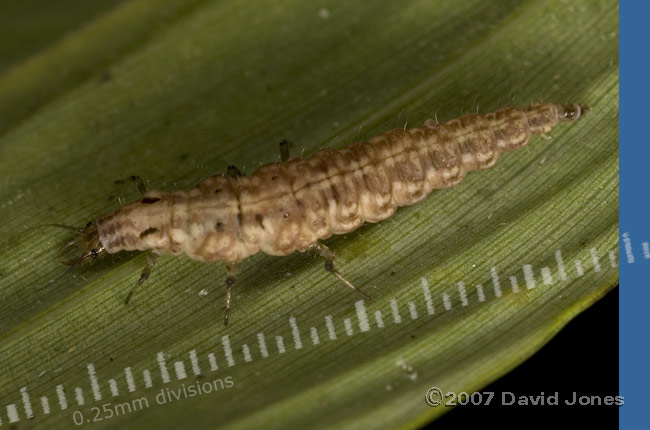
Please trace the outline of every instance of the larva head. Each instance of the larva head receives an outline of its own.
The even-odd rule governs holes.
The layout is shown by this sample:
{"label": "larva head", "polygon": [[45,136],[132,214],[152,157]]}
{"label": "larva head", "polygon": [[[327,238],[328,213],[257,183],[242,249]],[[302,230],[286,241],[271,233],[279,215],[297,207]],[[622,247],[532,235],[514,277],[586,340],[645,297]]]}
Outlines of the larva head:
{"label": "larva head", "polygon": [[590,106],[573,104],[574,105],[557,105],[558,113],[558,118],[560,122],[569,122],[574,121],[578,119],[582,116],[590,112]]}
{"label": "larva head", "polygon": [[[148,250],[158,250],[175,254],[180,252],[176,244],[169,235],[170,230],[181,229],[182,236],[183,210],[178,207],[174,219],[171,219],[172,213],[172,203],[173,197],[167,198],[164,193],[156,192],[150,192],[138,201],[122,207],[112,213],[101,218],[97,222],[97,229],[103,245],[108,253],[116,253],[121,251]],[[175,201],[180,202],[180,198]]]}
{"label": "larva head", "polygon": [[100,241],[96,223],[90,222],[83,228],[75,229],[78,234],[75,238],[64,244],[59,252],[63,252],[74,246],[76,248],[81,248],[81,254],[69,260],[62,261],[63,264],[73,266],[82,263],[91,262],[106,255],[107,251]]}

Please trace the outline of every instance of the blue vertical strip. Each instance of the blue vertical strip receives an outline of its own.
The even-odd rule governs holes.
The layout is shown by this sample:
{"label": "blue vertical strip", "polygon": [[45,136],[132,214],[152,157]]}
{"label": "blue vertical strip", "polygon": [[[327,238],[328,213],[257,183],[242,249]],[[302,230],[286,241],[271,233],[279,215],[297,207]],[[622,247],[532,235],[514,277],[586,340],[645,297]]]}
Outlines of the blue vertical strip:
{"label": "blue vertical strip", "polygon": [[619,410],[620,429],[648,428],[648,393],[650,389],[650,273],[650,260],[644,257],[643,242],[650,242],[650,136],[648,132],[650,125],[650,2],[638,1],[622,1],[620,5],[620,168],[620,253],[619,362],[620,394],[624,396],[625,404]]}

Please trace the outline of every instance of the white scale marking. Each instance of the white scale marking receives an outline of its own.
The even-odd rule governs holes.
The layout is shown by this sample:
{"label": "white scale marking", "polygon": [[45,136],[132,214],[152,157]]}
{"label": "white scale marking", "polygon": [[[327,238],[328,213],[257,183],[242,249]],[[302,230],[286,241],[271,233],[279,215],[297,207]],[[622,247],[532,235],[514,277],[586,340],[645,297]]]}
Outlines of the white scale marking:
{"label": "white scale marking", "polygon": [[75,398],[78,405],[80,406],[84,405],[85,401],[84,402],[83,392],[81,388],[79,387],[77,387],[74,389],[75,393]]}
{"label": "white scale marking", "polygon": [[218,367],[215,356],[213,353],[209,353],[208,356],[208,360],[210,365],[211,371],[215,371],[218,370]]}
{"label": "white scale marking", "polygon": [[379,329],[384,327],[384,324],[382,314],[380,310],[376,310],[375,313],[375,320]]}
{"label": "white scale marking", "polygon": [[124,369],[125,376],[127,383],[128,391],[130,392],[134,392],[136,388],[135,385],[134,378],[130,367],[128,367]]}
{"label": "white scale marking", "polygon": [[224,335],[221,340],[224,351],[224,353],[228,366],[231,367],[235,365],[235,362],[233,357],[233,353],[231,347],[228,335]]}
{"label": "white scale marking", "polygon": [[392,298],[390,302],[391,312],[392,310],[393,319],[394,323],[398,324],[401,323],[401,317],[399,313],[398,305],[396,299]]}
{"label": "white scale marking", "polygon": [[558,271],[559,276],[562,281],[566,281],[568,279],[567,276],[562,256],[561,251],[559,249],[555,251],[555,258],[557,263]]}
{"label": "white scale marking", "polygon": [[169,374],[167,369],[163,352],[159,352],[157,355],[157,361],[159,365],[161,376],[162,382],[165,383],[169,383],[170,379]]}
{"label": "white scale marking", "polygon": [[483,290],[483,286],[479,284],[479,285],[476,286],[477,293],[479,302],[484,302],[486,299],[486,297]]}
{"label": "white scale marking", "polygon": [[495,292],[495,297],[501,297],[502,293],[498,275],[496,267],[491,267],[490,272],[491,270],[491,275],[493,284],[494,294]]}
{"label": "white scale marking", "polygon": [[49,400],[48,399],[46,396],[42,396],[40,399],[42,408],[44,414],[49,414],[50,412]]}
{"label": "white scale marking", "polygon": [[366,310],[364,300],[358,300],[355,304],[355,308],[357,315],[359,326],[361,332],[366,332],[370,330],[370,327]]}
{"label": "white scale marking", "polygon": [[601,270],[600,261],[600,260],[597,254],[597,250],[594,248],[590,248],[590,252],[592,259],[593,267],[595,272],[599,272]]}
{"label": "white scale marking", "polygon": [[27,387],[22,387],[20,390],[21,396],[21,400],[22,400],[25,413],[27,419],[29,419],[33,418],[33,411],[30,398],[28,393],[27,391]]}
{"label": "white scale marking", "polygon": [[102,396],[97,378],[95,369],[93,364],[89,363],[87,366],[91,387],[95,401],[100,401],[102,398]]}
{"label": "white scale marking", "polygon": [[647,242],[643,242],[642,244],[643,254],[645,259],[650,259],[650,244]]}
{"label": "white scale marking", "polygon": [[258,333],[257,336],[260,353],[263,358],[265,358],[269,356],[267,347],[264,335],[263,333]]}
{"label": "white scale marking", "polygon": [[411,319],[417,319],[418,317],[418,315],[415,303],[409,301],[408,304],[409,311]]}
{"label": "white scale marking", "polygon": [[150,371],[145,369],[144,371],[143,369],[143,377],[144,383],[146,388],[151,388],[152,386],[152,381]]}
{"label": "white scale marking", "polygon": [[543,278],[543,283],[546,285],[552,285],[553,283],[553,279],[550,268],[544,266],[541,270],[542,280]]}
{"label": "white scale marking", "polygon": [[518,283],[517,280],[516,276],[512,276],[508,279],[510,279],[512,290],[513,293],[518,293],[519,291]]}
{"label": "white scale marking", "polygon": [[427,312],[430,315],[434,314],[435,310],[433,304],[431,293],[429,288],[429,284],[426,278],[421,278],[421,286],[426,306]]}
{"label": "white scale marking", "polygon": [[302,342],[300,336],[299,330],[297,325],[295,317],[291,316],[289,320],[290,325],[292,330],[292,334],[294,342],[295,349],[301,349],[302,347]]}
{"label": "white scale marking", "polygon": [[577,274],[579,277],[584,275],[584,270],[582,264],[580,260],[575,260],[575,265],[577,273]]}
{"label": "white scale marking", "polygon": [[186,379],[187,377],[186,371],[185,369],[184,362],[182,361],[178,361],[174,362],[174,369],[176,374],[176,378],[179,380]]}
{"label": "white scale marking", "polygon": [[192,370],[193,374],[196,375],[200,375],[201,373],[196,352],[196,350],[191,350],[189,353]]}
{"label": "white scale marking", "polygon": [[328,330],[328,335],[331,340],[335,340],[337,338],[335,330],[333,323],[333,320],[331,315],[327,315],[329,316],[325,316],[326,326]]}
{"label": "white scale marking", "polygon": [[523,266],[524,278],[526,283],[527,289],[532,289],[536,287],[536,284],[532,267],[531,265],[525,265]]}
{"label": "white scale marking", "polygon": [[627,258],[627,262],[631,264],[632,263],[634,263],[635,259],[632,250],[631,240],[629,234],[627,232],[622,234],[623,238],[624,246]]}
{"label": "white scale marking", "polygon": [[442,293],[442,297],[444,309],[448,311],[452,309],[452,306],[448,294],[444,293]]}
{"label": "white scale marking", "polygon": [[[610,264],[612,268],[614,268],[618,266],[617,262],[616,255],[615,251],[610,251],[608,252]],[[650,258],[650,250],[648,254],[649,256],[646,258]]]}
{"label": "white scale marking", "polygon": [[466,289],[464,284],[461,280],[461,282],[458,282],[458,289],[462,307],[463,306],[467,306],[468,304]]}
{"label": "white scale marking", "polygon": [[115,380],[113,379],[109,379],[108,381],[110,390],[113,397],[119,396],[118,395],[119,393],[117,384]]}
{"label": "white scale marking", "polygon": [[316,328],[317,327],[311,327],[310,332],[313,345],[318,345],[320,342],[318,332]]}
{"label": "white scale marking", "polygon": [[10,404],[6,406],[7,414],[7,415],[9,419],[9,423],[14,423],[18,421],[19,421],[19,417],[17,409],[15,404]]}
{"label": "white scale marking", "polygon": [[282,336],[276,336],[276,342],[279,353],[281,354],[285,352],[285,349],[283,340]]}
{"label": "white scale marking", "polygon": [[67,409],[67,400],[62,385],[57,385],[56,390],[57,396],[59,403],[61,409],[63,410]]}
{"label": "white scale marking", "polygon": [[248,346],[247,344],[242,344],[242,350],[244,357],[245,362],[249,362],[252,361],[252,357]]}
{"label": "white scale marking", "polygon": [[346,333],[348,336],[352,336],[354,334],[353,332],[352,325],[350,319],[351,318],[345,318],[344,321],[344,325]]}

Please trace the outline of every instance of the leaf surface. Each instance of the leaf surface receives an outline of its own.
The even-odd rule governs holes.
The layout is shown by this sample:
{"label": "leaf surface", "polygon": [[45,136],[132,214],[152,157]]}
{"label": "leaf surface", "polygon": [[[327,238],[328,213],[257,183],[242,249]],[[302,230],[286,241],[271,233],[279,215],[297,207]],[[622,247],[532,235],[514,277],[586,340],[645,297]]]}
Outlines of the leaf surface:
{"label": "leaf surface", "polygon": [[[617,284],[618,210],[618,7],[616,1],[458,1],[278,2],[136,0],[119,4],[81,27],[71,18],[70,33],[0,75],[0,364],[0,411],[15,403],[19,420],[25,420],[24,393],[29,393],[34,417],[29,428],[72,428],[74,418],[95,419],[91,408],[146,397],[150,407],[93,422],[94,428],[416,428],[447,410],[427,407],[423,396],[431,385],[456,392],[477,390],[511,370],[545,344],[563,325]],[[151,277],[127,307],[122,302],[145,264],[144,254],[115,254],[53,282],[63,271],[55,253],[70,233],[36,226],[51,222],[82,225],[138,197],[134,187],[113,185],[114,180],[137,174],[146,180],[149,189],[187,188],[234,163],[249,175],[260,164],[280,159],[276,143],[285,138],[295,143],[294,151],[308,156],[319,149],[367,139],[390,128],[419,126],[429,117],[444,121],[472,111],[487,112],[509,105],[525,105],[535,101],[588,103],[593,111],[580,121],[555,128],[549,140],[536,136],[527,148],[504,155],[493,169],[471,173],[459,186],[433,193],[424,202],[399,210],[392,218],[325,241],[337,254],[340,271],[374,298],[362,308],[356,296],[324,271],[320,261],[302,253],[280,258],[258,254],[241,263],[229,328],[222,325],[225,268],[178,257],[160,258]],[[168,389],[176,391],[228,377],[235,386],[158,404],[155,396]],[[87,364],[95,370],[99,389],[93,393]],[[165,382],[158,355],[161,351],[171,382]],[[229,341],[234,365],[230,366],[223,341]],[[63,391],[68,407],[62,411],[57,385]],[[45,415],[41,401],[45,395],[51,412]],[[76,389],[80,388],[85,404],[79,407]],[[144,370],[151,374],[151,387],[147,387]]]}

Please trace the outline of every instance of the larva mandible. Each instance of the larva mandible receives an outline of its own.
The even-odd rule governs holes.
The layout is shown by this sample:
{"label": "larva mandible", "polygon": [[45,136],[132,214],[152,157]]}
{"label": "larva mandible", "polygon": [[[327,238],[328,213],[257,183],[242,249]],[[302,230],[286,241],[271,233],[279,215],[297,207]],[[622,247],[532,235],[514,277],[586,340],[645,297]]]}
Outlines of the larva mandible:
{"label": "larva mandible", "polygon": [[371,299],[347,281],[334,266],[334,254],[318,240],[355,230],[365,222],[378,222],[391,216],[399,206],[411,205],[424,199],[432,190],[451,187],[462,181],[468,171],[493,167],[501,153],[527,145],[532,135],[548,132],[559,123],[573,121],[589,111],[587,106],[543,103],[525,107],[506,107],[489,114],[468,114],[441,124],[428,119],[421,128],[390,130],[365,142],[355,142],[339,150],[325,149],[305,159],[289,158],[286,145],[281,144],[282,162],[263,165],[250,176],[244,176],[232,165],[226,173],[208,177],[194,189],[165,192],[147,191],[138,177],[131,177],[144,195],[141,199],[76,230],[79,235],[64,245],[63,250],[78,243],[83,249],[81,255],[64,263],[72,266],[122,251],[148,251],[147,265],[126,299],[126,304],[139,286],[148,278],[157,256],[161,254],[177,255],[184,253],[190,258],[204,262],[223,261],[227,266],[225,325],[228,321],[232,287],[236,279],[236,263],[260,251],[275,256],[284,256],[296,251],[314,251],[325,259],[325,268],[366,299]]}

